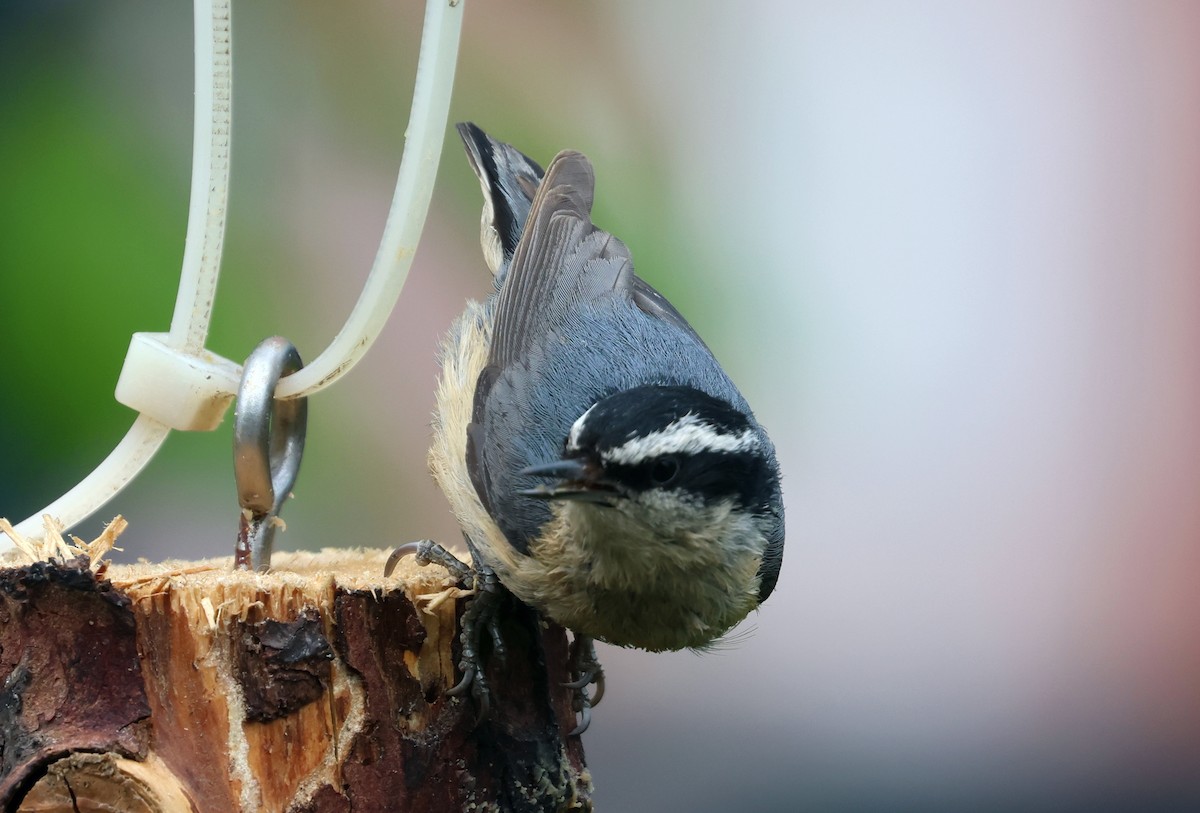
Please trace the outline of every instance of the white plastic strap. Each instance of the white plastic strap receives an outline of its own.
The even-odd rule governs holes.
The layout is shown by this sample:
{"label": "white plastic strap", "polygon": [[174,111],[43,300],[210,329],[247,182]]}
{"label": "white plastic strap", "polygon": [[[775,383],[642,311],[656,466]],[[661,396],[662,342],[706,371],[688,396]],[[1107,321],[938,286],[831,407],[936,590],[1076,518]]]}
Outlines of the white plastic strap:
{"label": "white plastic strap", "polygon": [[[117,385],[116,399],[141,413],[124,439],[88,477],[37,515],[18,524],[15,529],[31,539],[44,533],[40,515],[51,514],[69,528],[92,514],[123,489],[147,464],[172,429],[202,431],[217,428],[237,390],[241,366],[205,350],[223,243],[229,172],[231,69],[229,0],[195,0],[195,72],[196,80],[193,173],[188,225],[179,290],[169,333],[135,333]],[[378,336],[404,285],[429,208],[447,120],[463,14],[463,0],[428,0],[413,98],[397,185],[377,255],[363,291],[347,321],[327,349],[299,372],[280,381],[278,397],[296,397],[317,392],[337,380],[359,361]],[[0,551],[12,544],[0,533]]]}

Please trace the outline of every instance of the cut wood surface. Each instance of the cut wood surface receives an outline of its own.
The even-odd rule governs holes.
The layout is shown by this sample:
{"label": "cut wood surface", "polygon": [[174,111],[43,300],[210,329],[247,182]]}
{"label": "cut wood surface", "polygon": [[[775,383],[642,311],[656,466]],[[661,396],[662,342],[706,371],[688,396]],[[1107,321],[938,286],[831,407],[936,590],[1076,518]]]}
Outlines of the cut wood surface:
{"label": "cut wood surface", "polygon": [[457,622],[464,598],[441,567],[402,562],[393,577],[383,578],[383,550],[326,550],[319,553],[276,554],[268,575],[231,570],[231,559],[109,566],[96,576],[87,557],[30,563],[0,562],[0,806],[5,811],[197,811],[294,811],[298,813],[393,811],[500,811],[591,810],[590,783],[579,738],[566,735],[576,724],[567,682],[567,637],[515,602],[504,609],[507,662],[488,663],[494,703],[482,723],[470,698],[448,698],[444,691],[456,682]]}

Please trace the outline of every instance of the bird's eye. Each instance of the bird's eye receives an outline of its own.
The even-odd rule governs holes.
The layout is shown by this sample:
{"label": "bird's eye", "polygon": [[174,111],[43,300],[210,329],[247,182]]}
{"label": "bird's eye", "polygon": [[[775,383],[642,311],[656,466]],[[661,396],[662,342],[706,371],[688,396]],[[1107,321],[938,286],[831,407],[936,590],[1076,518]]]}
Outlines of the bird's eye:
{"label": "bird's eye", "polygon": [[665,485],[671,482],[676,476],[679,470],[679,465],[677,459],[670,457],[658,459],[653,464],[650,471],[650,478],[658,485]]}

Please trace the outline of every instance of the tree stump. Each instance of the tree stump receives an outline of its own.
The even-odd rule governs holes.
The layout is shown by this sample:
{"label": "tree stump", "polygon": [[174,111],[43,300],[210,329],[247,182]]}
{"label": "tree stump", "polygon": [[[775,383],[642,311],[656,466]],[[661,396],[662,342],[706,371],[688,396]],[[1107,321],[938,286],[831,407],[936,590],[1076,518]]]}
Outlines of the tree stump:
{"label": "tree stump", "polygon": [[87,555],[0,568],[0,808],[6,811],[130,811],[150,813],[291,811],[297,813],[392,811],[590,811],[590,783],[579,738],[566,735],[576,724],[568,681],[566,635],[514,601],[504,614],[507,662],[489,662],[493,701],[488,718],[478,722],[474,701],[444,695],[456,679],[457,625],[464,598],[441,567],[403,562],[391,578],[383,579],[383,551],[326,550],[319,553],[276,554],[270,574],[232,571],[231,559],[97,567]]}

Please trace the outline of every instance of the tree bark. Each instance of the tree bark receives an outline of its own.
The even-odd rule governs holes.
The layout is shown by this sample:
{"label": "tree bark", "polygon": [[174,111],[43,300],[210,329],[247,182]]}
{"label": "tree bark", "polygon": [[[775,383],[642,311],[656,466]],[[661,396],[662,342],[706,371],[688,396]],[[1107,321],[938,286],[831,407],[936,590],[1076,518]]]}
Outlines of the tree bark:
{"label": "tree bark", "polygon": [[315,554],[276,554],[271,574],[232,571],[230,559],[110,567],[98,577],[86,556],[0,568],[0,809],[7,811],[77,811],[365,813],[372,811],[590,811],[590,783],[579,738],[565,735],[576,724],[567,674],[567,637],[515,602],[503,611],[507,660],[487,665],[494,698],[489,716],[480,722],[473,701],[444,695],[456,680],[457,624],[464,599],[441,568],[403,562],[394,577],[383,579],[383,552],[330,550]]}

